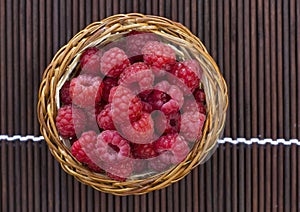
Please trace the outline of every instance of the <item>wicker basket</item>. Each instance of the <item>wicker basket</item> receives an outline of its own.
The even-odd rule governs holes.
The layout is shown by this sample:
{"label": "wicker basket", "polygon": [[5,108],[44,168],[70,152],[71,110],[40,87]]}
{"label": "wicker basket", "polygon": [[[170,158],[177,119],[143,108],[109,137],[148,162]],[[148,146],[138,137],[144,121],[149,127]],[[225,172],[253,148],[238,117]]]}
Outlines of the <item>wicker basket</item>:
{"label": "wicker basket", "polygon": [[[51,152],[61,165],[66,172],[72,175],[81,182],[103,192],[120,195],[142,194],[163,188],[181,179],[185,176],[194,168],[205,161],[211,154],[215,148],[219,137],[223,131],[228,101],[226,84],[217,66],[199,39],[192,34],[187,28],[180,24],[161,17],[138,14],[125,14],[115,15],[98,22],[92,23],[73,37],[68,44],[62,47],[56,54],[44,73],[39,92],[38,113],[39,121],[41,125],[40,130],[46,141]],[[155,33],[181,46],[193,49],[190,54],[201,63],[204,70],[201,84],[204,88],[206,93],[207,111],[207,118],[203,130],[203,135],[201,140],[197,141],[185,160],[170,170],[160,174],[144,179],[121,182],[115,181],[106,177],[90,171],[73,157],[69,150],[63,143],[58,134],[55,124],[55,119],[58,107],[56,100],[58,84],[75,68],[74,65],[79,60],[79,56],[83,50],[89,47],[98,45],[112,37],[128,32],[130,30],[137,30]]]}

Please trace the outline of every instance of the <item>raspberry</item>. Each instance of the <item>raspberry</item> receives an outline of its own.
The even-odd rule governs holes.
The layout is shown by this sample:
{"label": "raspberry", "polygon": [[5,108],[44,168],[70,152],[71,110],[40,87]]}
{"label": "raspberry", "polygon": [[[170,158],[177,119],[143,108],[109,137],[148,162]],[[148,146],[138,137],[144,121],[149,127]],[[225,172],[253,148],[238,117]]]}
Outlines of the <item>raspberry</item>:
{"label": "raspberry", "polygon": [[164,104],[170,100],[170,96],[165,93],[165,92],[155,89],[154,89],[151,94],[150,93],[146,101],[152,106],[153,110],[160,110],[163,104]]}
{"label": "raspberry", "polygon": [[122,138],[120,134],[116,131],[112,130],[105,130],[99,134],[97,138],[96,149],[97,153],[102,161],[104,161],[106,164],[115,163],[129,158],[131,154],[131,149],[129,143],[126,139]]}
{"label": "raspberry", "polygon": [[203,89],[196,88],[194,92],[193,93],[194,96],[197,102],[200,102],[205,103],[206,99],[205,94]]}
{"label": "raspberry", "polygon": [[181,87],[185,92],[189,92],[184,88],[186,87],[181,84],[183,82],[192,93],[198,86],[199,88],[200,79],[197,73],[197,70],[192,69],[191,66],[189,66],[185,65],[183,62],[179,62],[175,64],[170,72],[176,77],[170,76],[169,80],[173,83]]}
{"label": "raspberry", "polygon": [[176,57],[175,52],[172,48],[165,44],[157,41],[148,41],[142,49],[142,53],[144,58],[144,62],[150,66],[151,66],[153,71],[156,76],[163,76],[168,68],[168,66],[174,65],[176,61]]}
{"label": "raspberry", "polygon": [[70,85],[70,93],[72,100],[72,102],[80,107],[86,108],[91,107],[93,107],[100,102],[102,93],[101,81],[102,81],[100,77],[94,77],[90,75],[80,75],[77,77],[72,79]]}
{"label": "raspberry", "polygon": [[98,173],[103,171],[102,170],[99,166],[95,164],[96,160],[95,161],[90,158],[97,158],[96,154],[95,156],[94,148],[96,140],[96,133],[92,131],[88,131],[88,132],[83,133],[81,137],[76,142],[75,141],[71,147],[71,152],[74,157],[80,162],[88,166],[88,167],[91,171],[98,172]]}
{"label": "raspberry", "polygon": [[60,91],[60,98],[61,102],[65,105],[68,105],[72,103],[72,99],[71,99],[69,90],[70,88],[70,81],[66,81],[62,87]]}
{"label": "raspberry", "polygon": [[206,113],[206,109],[205,105],[201,102],[196,102],[194,98],[189,98],[187,97],[185,101],[183,106],[182,106],[181,110],[183,113],[188,112],[199,112],[205,115]]}
{"label": "raspberry", "polygon": [[119,83],[121,85],[129,85],[133,83],[137,83],[139,86],[141,91],[142,91],[153,88],[152,87],[152,85],[154,81],[154,76],[152,73],[152,72],[146,64],[141,62],[139,62],[131,65],[124,70],[124,72],[122,72],[120,76]]}
{"label": "raspberry", "polygon": [[188,141],[192,142],[196,142],[201,137],[202,133],[201,131],[203,127],[206,117],[205,115],[199,112],[187,112],[182,115],[181,124],[181,129],[180,134]]}
{"label": "raspberry", "polygon": [[161,110],[164,114],[169,114],[177,112],[179,109],[179,105],[176,100],[171,99],[171,100],[162,105]]}
{"label": "raspberry", "polygon": [[105,77],[102,82],[103,87],[102,96],[102,100],[105,100],[103,101],[108,102],[109,94],[110,94],[110,90],[114,87],[118,85],[118,79],[109,77]]}
{"label": "raspberry", "polygon": [[70,105],[66,105],[58,109],[58,112],[56,118],[56,126],[60,135],[65,138],[75,137],[76,135],[80,135],[83,131],[85,129],[86,123],[87,122],[85,113],[81,110]]}
{"label": "raspberry", "polygon": [[132,154],[134,158],[141,159],[147,159],[152,158],[157,156],[158,154],[155,149],[154,143],[152,142],[153,143],[143,144],[137,144],[133,143],[132,146]]}
{"label": "raspberry", "polygon": [[152,105],[147,102],[142,101],[142,107],[143,105],[142,110],[143,112],[150,113],[154,110],[153,109]]}
{"label": "raspberry", "polygon": [[140,99],[131,92],[131,90],[120,85],[120,86],[115,87],[111,90],[109,98],[109,102],[111,102],[112,115],[114,123],[122,123],[129,119],[130,121],[134,121],[139,119],[141,115],[142,109],[142,104]]}
{"label": "raspberry", "polygon": [[102,111],[101,111],[97,117],[97,122],[99,127],[105,130],[115,130],[115,127],[112,119],[111,104],[107,104]]}
{"label": "raspberry", "polygon": [[155,130],[159,135],[171,133],[175,133],[180,131],[181,121],[181,116],[179,112],[175,112],[177,113],[173,113],[165,115],[161,113],[153,117],[154,121]]}
{"label": "raspberry", "polygon": [[87,126],[86,128],[90,130],[99,131],[99,128],[97,122],[97,117],[100,112],[101,111],[102,111],[104,107],[104,103],[102,102],[99,103],[94,106],[96,107],[86,108],[85,111],[87,115],[87,119],[88,121]]}
{"label": "raspberry", "polygon": [[127,54],[129,57],[133,57],[142,54],[141,50],[144,46],[147,41],[159,41],[158,36],[153,33],[142,32],[136,31],[131,31],[131,32],[127,34],[126,39]]}
{"label": "raspberry", "polygon": [[125,124],[121,125],[121,129],[122,133],[126,139],[132,142],[132,143],[145,144],[149,143],[153,141],[154,130],[154,126],[153,121],[149,113],[142,113],[141,118],[138,120],[129,125]]}
{"label": "raspberry", "polygon": [[203,71],[199,63],[195,60],[187,60],[182,63],[187,66],[189,69],[194,70],[200,80],[201,80],[203,72]]}
{"label": "raspberry", "polygon": [[105,76],[117,78],[123,72],[126,67],[130,65],[130,63],[127,56],[123,50],[117,47],[115,47],[110,49],[104,53],[101,59],[101,71]]}
{"label": "raspberry", "polygon": [[171,153],[168,158],[164,162],[166,163],[171,162],[172,164],[176,164],[182,162],[185,158],[189,152],[189,148],[184,138],[176,133],[174,134],[168,134],[164,136],[162,136],[156,141],[155,142],[155,146],[158,153],[162,153],[166,151]]}
{"label": "raspberry", "polygon": [[170,84],[168,81],[164,80],[159,82],[155,85],[155,89],[162,91],[169,95],[171,98],[177,102],[179,109],[183,104],[184,100],[183,93],[180,88],[175,85]]}
{"label": "raspberry", "polygon": [[100,72],[100,62],[102,55],[102,54],[101,50],[97,49],[96,47],[92,47],[85,50],[80,57],[80,63],[82,71],[81,73],[85,74],[98,75]]}
{"label": "raspberry", "polygon": [[96,151],[102,161],[101,166],[107,173],[107,175],[113,179],[121,181],[126,180],[126,178],[130,176],[133,170],[133,163],[131,158],[131,151],[130,146],[128,141],[121,137],[117,131],[110,130],[106,130],[101,133],[97,136]]}

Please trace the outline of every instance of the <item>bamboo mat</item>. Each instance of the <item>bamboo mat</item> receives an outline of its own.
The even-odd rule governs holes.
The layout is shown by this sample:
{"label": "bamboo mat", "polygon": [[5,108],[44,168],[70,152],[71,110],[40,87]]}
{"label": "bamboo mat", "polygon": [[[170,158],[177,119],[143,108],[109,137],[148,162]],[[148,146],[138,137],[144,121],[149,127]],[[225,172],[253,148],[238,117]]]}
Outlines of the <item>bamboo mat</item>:
{"label": "bamboo mat", "polygon": [[[146,0],[123,1],[115,0],[55,0],[51,1],[39,0],[0,0],[0,135],[40,135],[36,112],[37,94],[42,73],[58,49],[88,24],[117,13],[138,12],[163,16],[182,23],[201,39],[219,66],[228,85],[229,95],[229,106],[224,137],[243,138],[300,139],[300,1],[292,0]],[[300,211],[300,146],[269,145],[221,144],[209,161],[196,169],[183,180],[165,189],[142,196],[116,197],[98,192],[77,182],[74,178],[65,174],[50,154],[44,141],[36,142],[8,141],[0,139],[1,150],[0,211],[209,211]]]}

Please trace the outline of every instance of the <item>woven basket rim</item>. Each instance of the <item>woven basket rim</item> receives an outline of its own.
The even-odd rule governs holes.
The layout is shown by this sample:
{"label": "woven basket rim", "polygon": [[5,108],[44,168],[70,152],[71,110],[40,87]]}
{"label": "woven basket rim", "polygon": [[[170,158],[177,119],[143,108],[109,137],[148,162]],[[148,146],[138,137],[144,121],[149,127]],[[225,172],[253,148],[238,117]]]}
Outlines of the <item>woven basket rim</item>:
{"label": "woven basket rim", "polygon": [[[224,127],[228,102],[227,86],[223,78],[217,65],[206,49],[202,42],[185,27],[181,24],[162,17],[137,13],[131,13],[129,14],[117,14],[91,24],[79,32],[64,46],[57,52],[43,74],[38,95],[38,103],[37,110],[41,133],[44,137],[52,154],[61,165],[64,171],[73,176],[81,182],[103,192],[119,195],[144,194],[156,190],[161,189],[185,177],[191,170],[204,161],[211,154]],[[206,94],[211,102],[207,116],[201,140],[197,142],[185,160],[166,172],[145,179],[120,182],[112,180],[88,170],[72,156],[69,149],[63,144],[58,134],[55,124],[55,118],[57,110],[55,99],[58,84],[66,74],[67,67],[78,58],[80,54],[85,48],[95,45],[113,34],[125,32],[133,29],[137,29],[152,32],[169,39],[177,39],[184,44],[193,46],[210,69],[205,73],[206,75],[204,84],[209,92]]]}

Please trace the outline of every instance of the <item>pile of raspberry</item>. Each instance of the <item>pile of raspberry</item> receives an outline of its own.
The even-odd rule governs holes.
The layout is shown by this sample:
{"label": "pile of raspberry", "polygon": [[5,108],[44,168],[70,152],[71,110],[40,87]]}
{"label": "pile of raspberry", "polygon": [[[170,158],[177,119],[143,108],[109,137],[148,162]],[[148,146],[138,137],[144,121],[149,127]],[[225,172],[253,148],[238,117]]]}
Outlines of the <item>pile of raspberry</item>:
{"label": "pile of raspberry", "polygon": [[71,153],[78,161],[88,167],[91,171],[104,174],[113,180],[124,181],[133,177],[155,174],[165,171],[185,160],[195,142],[201,138],[202,130],[206,117],[206,99],[204,90],[200,88],[202,69],[199,63],[192,59],[182,61],[177,58],[174,48],[155,34],[135,31],[131,31],[124,37],[101,48],[92,47],[85,50],[80,56],[80,73],[64,83],[60,90],[60,107],[57,112],[56,125],[59,135],[64,139],[68,139],[71,144]]}

